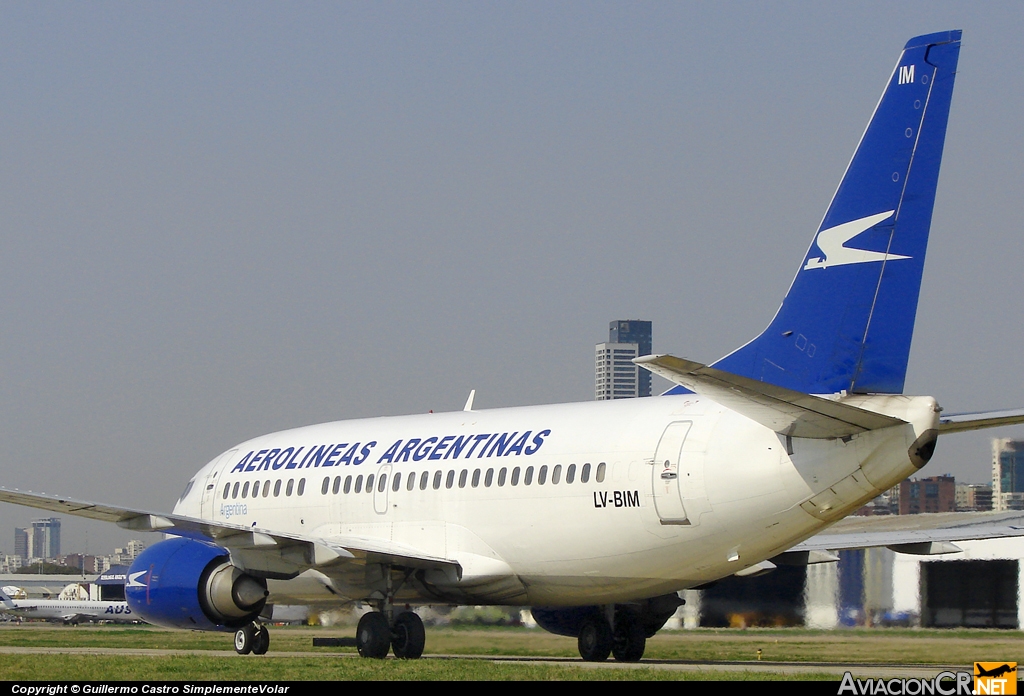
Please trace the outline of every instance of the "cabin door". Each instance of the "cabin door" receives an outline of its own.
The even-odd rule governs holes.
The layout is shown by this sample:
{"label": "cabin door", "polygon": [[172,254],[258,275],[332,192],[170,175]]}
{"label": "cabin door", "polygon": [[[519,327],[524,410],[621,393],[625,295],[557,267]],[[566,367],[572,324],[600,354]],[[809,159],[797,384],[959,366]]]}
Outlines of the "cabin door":
{"label": "cabin door", "polygon": [[212,467],[202,483],[201,501],[200,506],[200,517],[206,519],[211,519],[216,506],[217,494],[217,483],[220,479],[220,475],[225,467],[229,465],[234,457],[237,453],[239,449],[234,449],[227,452],[219,458],[215,466]]}
{"label": "cabin door", "polygon": [[692,421],[678,421],[668,425],[659,441],[654,460],[653,473],[653,487],[655,506],[662,525],[690,525],[683,503],[681,476],[685,476],[681,460],[683,445],[692,426]]}
{"label": "cabin door", "polygon": [[373,497],[374,511],[378,514],[382,515],[387,513],[388,509],[388,495],[393,482],[391,481],[392,467],[389,463],[379,467],[374,485]]}

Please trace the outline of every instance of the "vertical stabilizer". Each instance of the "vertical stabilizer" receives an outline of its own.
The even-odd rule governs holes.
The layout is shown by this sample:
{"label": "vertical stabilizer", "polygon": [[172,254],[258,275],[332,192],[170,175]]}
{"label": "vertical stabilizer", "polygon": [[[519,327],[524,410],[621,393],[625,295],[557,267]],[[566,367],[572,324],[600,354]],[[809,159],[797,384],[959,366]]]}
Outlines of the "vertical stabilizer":
{"label": "vertical stabilizer", "polygon": [[713,364],[718,369],[807,393],[859,392],[901,393],[903,389],[962,32],[950,31],[915,38],[907,43],[785,299],[774,319],[759,337]]}

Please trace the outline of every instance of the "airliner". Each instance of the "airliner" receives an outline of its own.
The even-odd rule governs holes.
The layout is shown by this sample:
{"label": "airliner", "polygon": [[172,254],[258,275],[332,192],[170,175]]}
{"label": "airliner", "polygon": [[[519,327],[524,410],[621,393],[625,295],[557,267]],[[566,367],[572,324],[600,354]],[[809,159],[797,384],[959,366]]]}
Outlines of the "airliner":
{"label": "airliner", "polygon": [[61,621],[67,624],[75,624],[86,620],[96,621],[133,622],[141,620],[135,615],[125,601],[14,599],[0,589],[0,612],[26,618],[36,618]]}
{"label": "airliner", "polygon": [[263,620],[274,603],[319,605],[369,604],[356,629],[357,650],[366,658],[419,658],[425,647],[424,623],[410,607],[429,604],[528,605],[542,628],[576,638],[584,660],[640,661],[647,642],[682,604],[679,592],[724,578],[765,572],[779,564],[835,561],[835,550],[876,545],[924,554],[955,550],[952,540],[1020,533],[1016,526],[969,525],[872,533],[870,528],[826,537],[825,529],[927,464],[940,434],[1024,422],[1024,410],[946,416],[933,397],[902,394],[960,45],[960,30],[915,37],[906,44],[778,312],[759,336],[710,365],[669,355],[643,356],[634,362],[677,385],[660,397],[486,410],[473,409],[472,396],[463,411],[327,423],[255,437],[215,457],[192,477],[169,514],[0,488],[3,501],[118,523],[124,529],[168,534],[141,554],[130,568],[125,597],[133,613],[156,626],[232,632],[237,653],[266,653],[271,638]]}

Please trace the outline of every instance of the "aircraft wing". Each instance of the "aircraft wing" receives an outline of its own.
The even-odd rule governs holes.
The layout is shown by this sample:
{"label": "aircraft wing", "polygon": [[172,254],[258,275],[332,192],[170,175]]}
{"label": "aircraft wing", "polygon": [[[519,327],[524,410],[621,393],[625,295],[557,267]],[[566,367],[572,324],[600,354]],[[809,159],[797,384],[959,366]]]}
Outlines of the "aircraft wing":
{"label": "aircraft wing", "polygon": [[940,417],[939,432],[943,434],[1024,423],[1024,409],[942,415]]}
{"label": "aircraft wing", "polygon": [[677,384],[709,398],[779,433],[795,437],[818,439],[847,437],[862,432],[905,424],[902,420],[831,400],[744,377],[688,360],[669,355],[651,355],[633,359],[634,363]]}
{"label": "aircraft wing", "polygon": [[125,529],[137,531],[151,531],[214,542],[228,550],[234,563],[255,574],[275,578],[289,578],[309,568],[324,569],[341,562],[370,563],[387,563],[400,567],[441,571],[460,578],[463,570],[458,562],[422,553],[413,548],[378,539],[337,536],[324,538],[214,522],[179,515],[146,511],[42,494],[0,488],[0,501],[113,523]]}
{"label": "aircraft wing", "polygon": [[928,555],[961,551],[953,542],[1024,536],[1024,511],[1001,512],[962,512],[870,517],[846,517],[826,530],[792,548],[789,552],[816,551],[832,551],[876,547],[887,547],[897,552]]}

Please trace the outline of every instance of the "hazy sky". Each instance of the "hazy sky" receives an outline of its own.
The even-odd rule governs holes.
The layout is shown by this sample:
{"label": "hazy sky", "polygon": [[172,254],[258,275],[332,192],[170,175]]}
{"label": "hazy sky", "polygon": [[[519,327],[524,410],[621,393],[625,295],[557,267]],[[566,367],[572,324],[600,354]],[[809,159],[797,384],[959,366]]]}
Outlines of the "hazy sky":
{"label": "hazy sky", "polygon": [[[1017,283],[1024,254],[1021,217],[1024,210],[1024,3],[927,2],[659,3],[0,3],[0,439],[4,460],[0,485],[167,511],[194,470],[233,444],[262,433],[325,420],[458,409],[475,387],[478,408],[593,399],[593,348],[614,318],[652,319],[655,349],[709,363],[761,331],[781,301],[905,41],[919,34],[961,27],[965,31],[906,391],[935,395],[950,412],[1024,405],[1024,299]],[[945,437],[925,473],[989,480],[991,436],[1024,435],[1024,427]],[[106,553],[130,537],[113,527],[64,518],[64,549]],[[0,507],[0,551],[13,552],[13,529],[44,515],[5,504]]]}

